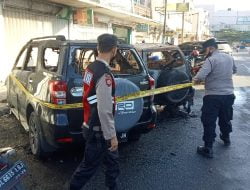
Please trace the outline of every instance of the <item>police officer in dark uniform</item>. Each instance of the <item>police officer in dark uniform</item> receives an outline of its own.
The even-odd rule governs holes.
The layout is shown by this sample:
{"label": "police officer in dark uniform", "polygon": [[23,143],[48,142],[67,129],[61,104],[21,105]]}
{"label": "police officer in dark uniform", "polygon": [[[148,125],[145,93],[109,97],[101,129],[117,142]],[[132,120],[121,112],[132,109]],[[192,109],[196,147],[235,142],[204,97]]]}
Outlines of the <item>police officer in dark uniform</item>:
{"label": "police officer in dark uniform", "polygon": [[205,95],[203,101],[201,120],[203,124],[204,130],[203,136],[204,146],[199,146],[197,149],[197,153],[209,158],[213,158],[213,152],[212,148],[216,135],[215,131],[216,127],[216,121],[219,117],[218,123],[220,128],[220,138],[226,146],[230,145],[230,134],[232,131],[232,126],[231,121],[233,118],[233,106],[235,98],[234,93],[234,89],[233,85],[232,74],[236,73],[236,67],[232,56],[218,51],[218,46],[214,38],[208,40],[203,43],[203,48],[205,49],[207,57],[204,64],[200,70],[194,78],[194,82],[198,83],[205,80]]}
{"label": "police officer in dark uniform", "polygon": [[114,119],[115,85],[114,78],[109,67],[110,60],[116,55],[117,47],[117,37],[110,34],[103,34],[98,37],[98,43],[97,47],[98,51],[98,58],[86,68],[83,80],[84,82],[84,94],[83,98],[84,114],[83,133],[86,139],[86,142],[84,158],[74,173],[70,183],[70,190],[80,190],[93,175],[102,162],[106,165],[105,180],[106,186],[111,190],[117,190],[117,185],[116,180],[119,174],[118,153],[118,143],[114,123]]}

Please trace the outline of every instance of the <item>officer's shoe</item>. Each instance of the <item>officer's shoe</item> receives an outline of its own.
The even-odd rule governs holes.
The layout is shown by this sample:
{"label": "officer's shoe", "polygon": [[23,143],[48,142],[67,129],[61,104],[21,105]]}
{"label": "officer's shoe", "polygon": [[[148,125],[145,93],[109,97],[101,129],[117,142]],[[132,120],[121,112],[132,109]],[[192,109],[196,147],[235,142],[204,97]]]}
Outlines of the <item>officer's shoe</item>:
{"label": "officer's shoe", "polygon": [[220,138],[224,143],[225,146],[230,146],[231,144],[230,137],[228,136],[226,137],[221,134],[220,133]]}
{"label": "officer's shoe", "polygon": [[113,188],[109,188],[109,190],[118,190],[118,188],[116,187],[111,187]]}
{"label": "officer's shoe", "polygon": [[116,184],[115,186],[111,187],[109,187],[109,190],[118,190],[118,188]]}
{"label": "officer's shoe", "polygon": [[197,149],[197,153],[205,157],[209,158],[213,158],[213,152],[212,148],[207,147],[203,146],[198,146]]}

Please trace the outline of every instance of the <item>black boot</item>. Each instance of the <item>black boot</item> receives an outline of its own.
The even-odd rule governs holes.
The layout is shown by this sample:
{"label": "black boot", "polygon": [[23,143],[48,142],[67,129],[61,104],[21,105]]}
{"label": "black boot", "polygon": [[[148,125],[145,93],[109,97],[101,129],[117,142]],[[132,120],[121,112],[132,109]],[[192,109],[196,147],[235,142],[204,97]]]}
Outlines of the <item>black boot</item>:
{"label": "black boot", "polygon": [[197,149],[197,153],[205,157],[209,158],[213,158],[213,151],[211,147],[202,146],[198,146]]}
{"label": "black boot", "polygon": [[220,138],[224,143],[225,146],[230,146],[231,142],[230,140],[230,136],[228,135],[224,135],[220,134]]}
{"label": "black boot", "polygon": [[118,188],[116,184],[115,186],[111,187],[109,187],[109,190],[118,190]]}

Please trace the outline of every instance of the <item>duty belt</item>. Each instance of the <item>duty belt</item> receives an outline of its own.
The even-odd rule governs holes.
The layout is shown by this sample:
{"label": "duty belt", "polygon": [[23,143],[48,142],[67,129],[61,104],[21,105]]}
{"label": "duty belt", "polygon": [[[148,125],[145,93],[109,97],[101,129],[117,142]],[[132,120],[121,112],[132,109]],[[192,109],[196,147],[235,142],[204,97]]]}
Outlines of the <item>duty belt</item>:
{"label": "duty belt", "polygon": [[[94,131],[98,131],[96,132],[102,131],[100,126],[93,126],[92,129]],[[89,125],[88,125],[84,122],[82,126],[83,127],[88,128],[86,129],[90,129]]]}
{"label": "duty belt", "polygon": [[93,131],[98,131],[96,132],[102,131],[100,126],[93,126],[92,130],[93,128]]}

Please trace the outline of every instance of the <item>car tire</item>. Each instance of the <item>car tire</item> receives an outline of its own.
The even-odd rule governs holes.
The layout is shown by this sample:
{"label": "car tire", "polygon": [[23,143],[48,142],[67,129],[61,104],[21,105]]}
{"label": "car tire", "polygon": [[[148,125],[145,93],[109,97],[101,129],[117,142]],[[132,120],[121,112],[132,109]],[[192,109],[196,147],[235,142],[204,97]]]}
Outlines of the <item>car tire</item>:
{"label": "car tire", "polygon": [[43,142],[44,144],[41,132],[40,123],[39,119],[36,113],[34,112],[33,111],[30,115],[29,120],[29,139],[31,151],[33,155],[38,158],[43,158],[45,157],[45,153],[42,147]]}
{"label": "car tire", "polygon": [[[190,82],[189,76],[184,72],[176,70],[177,69],[172,69],[170,70],[166,70],[162,71],[158,79],[158,88],[167,86],[180,84],[188,82]],[[157,97],[157,99],[161,99],[161,103],[162,102],[173,104],[177,104],[184,100],[187,96],[189,92],[189,88],[184,88],[186,89],[180,89],[175,91],[162,94]]]}

